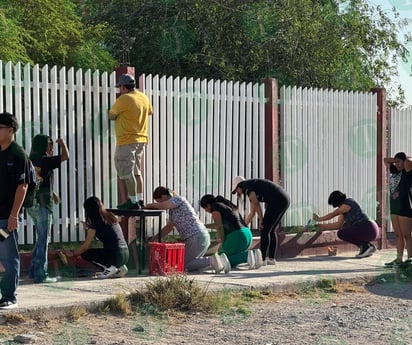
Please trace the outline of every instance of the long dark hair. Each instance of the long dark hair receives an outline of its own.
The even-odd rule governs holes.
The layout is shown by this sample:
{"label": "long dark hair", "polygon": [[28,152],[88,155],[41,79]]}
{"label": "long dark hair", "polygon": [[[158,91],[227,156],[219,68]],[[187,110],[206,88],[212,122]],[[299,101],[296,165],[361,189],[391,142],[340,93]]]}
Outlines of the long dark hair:
{"label": "long dark hair", "polygon": [[237,206],[234,204],[229,200],[220,195],[219,195],[215,197],[215,196],[211,194],[207,194],[203,196],[200,201],[200,205],[202,208],[206,208],[208,204],[212,204],[218,202],[219,202],[223,203],[231,208],[231,209],[236,210],[237,210]]}
{"label": "long dark hair", "polygon": [[100,221],[109,224],[114,224],[118,223],[117,217],[111,212],[107,211],[105,207],[99,198],[92,196],[85,200],[84,205],[86,220],[86,224],[91,224]]}

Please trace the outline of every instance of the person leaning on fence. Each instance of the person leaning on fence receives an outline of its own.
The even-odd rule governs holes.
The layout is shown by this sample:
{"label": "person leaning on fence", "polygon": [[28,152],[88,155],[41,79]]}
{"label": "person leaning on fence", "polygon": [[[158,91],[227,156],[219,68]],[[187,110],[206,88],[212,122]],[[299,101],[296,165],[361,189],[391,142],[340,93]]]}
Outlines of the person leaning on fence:
{"label": "person leaning on fence", "polygon": [[[250,212],[245,219],[246,226],[250,224],[256,213],[259,219],[258,226],[261,234],[260,239],[260,248],[263,259],[263,265],[272,264],[276,264],[276,251],[278,243],[276,228],[280,223],[281,219],[289,207],[290,203],[289,197],[285,191],[278,185],[269,180],[259,179],[252,179],[246,180],[241,176],[236,176],[232,182],[232,194],[237,194],[238,197],[242,197],[245,195],[249,198],[250,204]],[[267,205],[264,215],[260,203],[263,202]]]}
{"label": "person leaning on fence", "polygon": [[39,187],[35,194],[34,202],[32,207],[27,208],[28,213],[32,219],[36,230],[36,240],[34,249],[32,255],[29,271],[29,276],[36,283],[47,283],[56,282],[58,279],[49,277],[47,272],[48,264],[47,256],[48,254],[48,244],[52,224],[53,210],[53,203],[59,203],[60,199],[53,191],[53,170],[59,168],[62,162],[69,159],[69,152],[66,143],[60,138],[55,141],[59,145],[61,152],[57,155],[53,155],[53,140],[49,135],[39,134],[33,138],[31,151],[29,156],[36,170],[37,177],[40,182]]}
{"label": "person leaning on fence", "polygon": [[128,198],[124,203],[117,205],[117,209],[126,209],[139,208],[143,206],[143,180],[141,172],[141,161],[145,145],[148,143],[148,133],[149,117],[152,113],[152,106],[147,96],[141,92],[135,89],[135,82],[134,77],[128,74],[122,74],[119,79],[118,86],[121,94],[109,111],[108,114],[109,119],[115,121],[116,147],[114,158],[116,170],[119,178],[126,187]]}
{"label": "person leaning on fence", "polygon": [[[127,264],[129,257],[129,253],[128,246],[124,238],[122,230],[116,216],[107,210],[99,198],[92,196],[85,200],[84,205],[86,221],[82,223],[87,231],[86,239],[78,249],[64,252],[62,253],[69,257],[81,256],[85,260],[104,270],[97,274],[97,278],[104,279],[114,277],[122,277],[126,275],[128,271]],[[103,243],[103,248],[89,248],[95,237]]]}
{"label": "person leaning on fence", "polygon": [[185,245],[185,255],[184,266],[187,271],[198,271],[212,266],[217,274],[223,271],[226,273],[231,269],[229,261],[225,254],[219,255],[215,254],[209,257],[204,256],[210,245],[210,236],[204,224],[200,221],[193,208],[190,204],[184,197],[177,195],[169,189],[160,185],[154,190],[153,199],[157,202],[147,204],[146,209],[155,209],[168,210],[169,214],[169,219],[167,223],[161,230],[161,238],[176,228]]}
{"label": "person leaning on fence", "polygon": [[[385,164],[395,164],[396,168],[401,172],[401,176],[398,187],[399,195],[399,210],[397,216],[397,222],[401,236],[403,238],[407,252],[408,261],[411,261],[412,257],[412,239],[411,235],[412,229],[412,208],[411,204],[412,196],[412,158],[403,152],[399,152],[392,158],[385,158]],[[394,261],[401,259],[402,261],[403,251],[402,249],[402,256],[398,253],[399,257]],[[397,250],[401,251],[401,247],[399,243],[399,249],[397,245]]]}
{"label": "person leaning on fence", "polygon": [[30,183],[29,161],[27,155],[22,148],[14,140],[14,135],[18,129],[18,123],[16,117],[9,113],[5,112],[0,114],[0,227],[1,231],[0,240],[0,262],[6,271],[2,275],[0,285],[1,298],[0,301],[0,309],[11,309],[17,307],[16,291],[19,283],[20,264],[20,260],[18,248],[18,229],[22,221],[22,207],[29,183]]}
{"label": "person leaning on fence", "polygon": [[216,229],[218,241],[222,244],[219,248],[219,254],[226,254],[232,267],[234,267],[242,263],[248,263],[250,269],[260,268],[263,264],[262,256],[260,249],[248,250],[251,246],[253,237],[251,231],[246,225],[236,206],[229,200],[220,195],[216,196],[209,194],[205,194],[200,201],[200,205],[206,212],[211,213],[214,223],[210,224],[206,224],[206,228]]}
{"label": "person leaning on fence", "polygon": [[345,194],[340,191],[333,191],[328,198],[328,204],[337,209],[323,216],[319,216],[313,213],[313,220],[320,222],[327,221],[337,217],[337,221],[333,223],[323,224],[316,224],[319,231],[338,229],[337,235],[342,240],[353,244],[359,247],[359,253],[355,256],[358,258],[364,258],[372,255],[376,250],[376,248],[372,242],[379,236],[379,226],[367,216],[362,210],[358,203],[353,198],[347,198]]}

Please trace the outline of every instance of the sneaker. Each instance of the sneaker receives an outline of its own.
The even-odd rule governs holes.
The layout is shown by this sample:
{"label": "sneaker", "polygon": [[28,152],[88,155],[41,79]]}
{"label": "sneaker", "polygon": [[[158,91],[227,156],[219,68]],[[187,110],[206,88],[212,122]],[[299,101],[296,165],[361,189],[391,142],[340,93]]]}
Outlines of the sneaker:
{"label": "sneaker", "polygon": [[128,269],[126,265],[123,265],[118,268],[118,272],[116,273],[116,277],[122,277],[126,276],[127,272],[128,274]]}
{"label": "sneaker", "polygon": [[257,269],[263,266],[263,261],[262,254],[260,250],[261,249],[254,249],[253,251],[255,262],[255,267],[253,268]]}
{"label": "sneaker", "polygon": [[57,254],[60,261],[63,265],[67,265],[68,264],[68,260],[66,255],[61,251],[60,250]]}
{"label": "sneaker", "polygon": [[0,301],[0,310],[6,310],[13,309],[18,307],[18,305],[16,301],[13,302],[2,298]]}
{"label": "sneaker", "polygon": [[220,259],[224,268],[224,272],[225,274],[229,273],[231,269],[231,265],[230,262],[225,253],[223,253],[220,255]]}
{"label": "sneaker", "polygon": [[143,200],[139,200],[138,203],[138,204],[140,208],[140,209],[144,209],[145,208],[145,204]]}
{"label": "sneaker", "polygon": [[383,264],[385,265],[383,266],[387,267],[391,267],[402,264],[402,260],[396,259],[393,260],[389,262]]}
{"label": "sneaker", "polygon": [[97,275],[97,278],[101,279],[105,279],[110,278],[114,276],[118,273],[118,269],[114,266],[113,265],[111,266],[106,268],[104,271]]}
{"label": "sneaker", "polygon": [[255,268],[255,257],[253,251],[254,250],[248,250],[248,254],[247,261],[250,270]]}
{"label": "sneaker", "polygon": [[371,256],[376,250],[376,247],[374,245],[370,244],[367,246],[365,246],[363,252],[361,252],[357,255],[355,256],[358,258],[363,258]]}
{"label": "sneaker", "polygon": [[117,209],[121,210],[132,209],[139,209],[140,207],[138,203],[134,203],[129,199],[127,199],[127,201],[125,203],[117,205]]}
{"label": "sneaker", "polygon": [[214,268],[216,275],[224,270],[224,268],[223,264],[219,256],[216,253],[210,256],[210,265]]}
{"label": "sneaker", "polygon": [[56,277],[47,277],[42,280],[38,281],[35,280],[34,282],[37,284],[48,283],[55,283],[59,281]]}
{"label": "sneaker", "polygon": [[268,258],[266,261],[267,265],[276,265],[277,262],[276,261],[274,258]]}

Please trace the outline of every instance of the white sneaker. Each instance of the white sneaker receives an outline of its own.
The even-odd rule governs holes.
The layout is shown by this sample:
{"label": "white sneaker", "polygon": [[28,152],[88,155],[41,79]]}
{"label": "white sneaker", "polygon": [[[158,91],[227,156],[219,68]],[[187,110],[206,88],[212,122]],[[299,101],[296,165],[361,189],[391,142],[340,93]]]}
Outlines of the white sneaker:
{"label": "white sneaker", "polygon": [[109,267],[108,267],[102,272],[98,275],[97,274],[97,278],[101,279],[105,279],[110,278],[117,274],[118,273],[118,269],[114,266],[113,265]]}
{"label": "white sneaker", "polygon": [[267,265],[276,265],[276,260],[273,258],[268,258],[266,261]]}
{"label": "white sneaker", "polygon": [[128,269],[126,265],[123,265],[118,268],[118,272],[116,273],[116,277],[122,277],[126,276],[127,272],[128,274]]}
{"label": "white sneaker", "polygon": [[253,250],[248,250],[248,254],[247,261],[250,270],[255,268],[255,256]]}
{"label": "white sneaker", "polygon": [[260,250],[261,249],[254,249],[253,251],[255,262],[255,267],[253,268],[257,269],[263,266],[263,261],[262,254]]}
{"label": "white sneaker", "polygon": [[223,264],[219,256],[216,253],[210,256],[210,265],[214,268],[216,275],[224,270],[224,268]]}
{"label": "white sneaker", "polygon": [[224,268],[224,272],[225,274],[229,273],[231,269],[231,265],[230,262],[227,257],[225,253],[223,253],[220,255],[220,259],[222,264]]}

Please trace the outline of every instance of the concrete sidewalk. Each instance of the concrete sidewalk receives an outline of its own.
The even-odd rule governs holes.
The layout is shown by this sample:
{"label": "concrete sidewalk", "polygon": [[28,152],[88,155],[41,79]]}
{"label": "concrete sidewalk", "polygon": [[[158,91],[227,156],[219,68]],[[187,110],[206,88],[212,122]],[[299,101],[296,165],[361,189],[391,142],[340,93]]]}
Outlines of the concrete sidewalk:
{"label": "concrete sidewalk", "polygon": [[[213,290],[227,288],[231,289],[242,288],[269,288],[274,291],[281,291],[290,290],[298,284],[314,281],[323,278],[344,279],[342,280],[373,278],[389,271],[383,267],[384,263],[395,258],[395,249],[378,251],[370,258],[358,259],[354,258],[355,253],[346,253],[336,256],[307,256],[279,260],[277,265],[266,266],[256,270],[249,270],[246,265],[234,269],[228,274],[219,274],[207,273],[190,275],[203,286]],[[130,293],[156,277],[146,275],[138,276],[131,272],[124,278],[101,280],[90,278],[78,278],[74,279],[64,278],[60,282],[48,284],[35,284],[23,280],[18,290],[18,309],[12,309],[20,312],[41,313],[46,310],[62,311],[73,306],[85,306],[103,301],[115,296],[120,293]]]}

